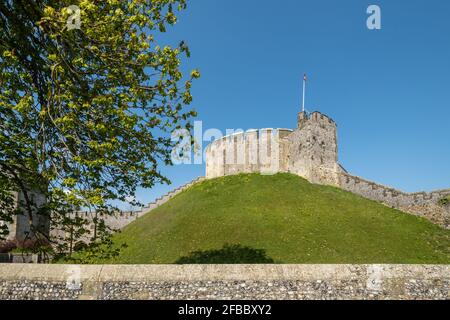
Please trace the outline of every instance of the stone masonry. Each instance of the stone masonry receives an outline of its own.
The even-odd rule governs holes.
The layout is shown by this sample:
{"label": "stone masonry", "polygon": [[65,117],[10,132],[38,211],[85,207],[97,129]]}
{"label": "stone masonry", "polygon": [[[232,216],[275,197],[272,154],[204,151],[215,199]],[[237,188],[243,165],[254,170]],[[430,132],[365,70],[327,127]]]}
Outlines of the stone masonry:
{"label": "stone masonry", "polygon": [[300,175],[313,182],[338,185],[339,181],[338,175],[340,170],[337,160],[337,149],[336,124],[332,119],[318,112],[313,112],[310,116],[302,111],[298,117],[298,126],[297,130],[283,129],[269,129],[253,130],[224,137],[213,142],[206,148],[206,178],[211,178],[235,174],[257,172],[265,173],[288,172]]}
{"label": "stone masonry", "polygon": [[[137,211],[122,212],[124,211],[116,212],[112,215],[100,216],[105,220],[105,224],[114,230],[118,230],[123,228],[130,223],[141,217],[149,212],[165,203],[194,184],[203,180],[203,177],[199,177],[183,185],[178,187],[166,194],[158,198],[153,202]],[[12,240],[23,241],[30,231],[30,223],[28,217],[24,214],[14,216],[13,222],[8,224],[9,232],[10,230],[7,240]],[[70,213],[71,217],[78,216],[93,221],[96,216],[96,212],[81,211]],[[47,224],[47,228],[49,229],[49,225],[48,220],[36,215],[33,218],[33,224]],[[71,234],[64,234],[59,230],[51,229],[51,234],[59,238],[64,237],[69,237]],[[77,239],[77,241],[89,242],[90,235]],[[33,194],[39,202],[37,203],[45,203],[45,198]],[[16,204],[20,203],[21,198],[21,194],[15,193]],[[91,223],[88,227],[93,233],[95,227],[94,223]]]}
{"label": "stone masonry", "polygon": [[[7,224],[8,226],[9,233],[6,240],[16,240],[20,242],[26,240],[30,240],[34,239],[33,230],[35,228],[47,233],[50,228],[49,221],[46,217],[39,215],[35,213],[36,209],[45,203],[46,199],[41,193],[31,191],[27,193],[31,200],[35,205],[33,208],[33,212],[30,218],[27,211],[23,209],[20,214],[14,216],[13,222]],[[16,210],[20,204],[25,202],[24,194],[20,192],[14,192],[13,194],[15,206]]]}
{"label": "stone masonry", "polygon": [[[104,220],[106,225],[114,230],[118,230],[122,229],[129,224],[134,221],[165,203],[177,195],[191,186],[203,180],[203,177],[199,177],[181,186],[158,198],[153,202],[144,207],[138,211],[116,212],[114,214],[100,217]],[[96,214],[96,212],[80,211],[78,212],[71,213],[72,216],[78,216],[93,222]],[[52,230],[52,235],[58,235],[58,237],[65,237],[59,230]],[[77,239],[78,241],[89,242],[90,235],[83,238]],[[92,234],[96,226],[92,222],[87,228],[91,230]],[[66,238],[71,235],[65,234]]]}
{"label": "stone masonry", "polygon": [[273,299],[279,300],[316,299],[338,300],[343,299],[375,299],[379,300],[392,299],[414,300],[419,299],[448,300],[450,287],[450,267],[446,265],[62,265],[0,264],[0,299],[53,299],[65,300],[82,299],[114,300],[133,299],[171,300],[188,299],[254,299],[258,300]]}

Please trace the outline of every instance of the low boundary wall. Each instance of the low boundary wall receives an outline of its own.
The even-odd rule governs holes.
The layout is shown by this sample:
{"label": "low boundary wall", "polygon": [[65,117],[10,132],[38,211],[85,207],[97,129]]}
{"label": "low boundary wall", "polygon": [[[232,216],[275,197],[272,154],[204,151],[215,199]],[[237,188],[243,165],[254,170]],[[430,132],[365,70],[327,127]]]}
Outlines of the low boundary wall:
{"label": "low boundary wall", "polygon": [[183,299],[374,299],[435,299],[448,300],[450,288],[450,265],[444,265],[49,265],[5,264],[0,266],[0,299]]}

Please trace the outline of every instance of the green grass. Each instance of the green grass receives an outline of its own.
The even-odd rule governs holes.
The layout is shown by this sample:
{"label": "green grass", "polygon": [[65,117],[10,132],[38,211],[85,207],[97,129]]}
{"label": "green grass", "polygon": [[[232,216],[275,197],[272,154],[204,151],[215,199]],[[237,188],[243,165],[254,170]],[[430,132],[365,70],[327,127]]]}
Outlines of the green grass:
{"label": "green grass", "polygon": [[[311,184],[300,177],[288,174],[279,174],[271,176],[248,174],[208,180],[195,185],[160,207],[127,226],[123,231],[113,237],[116,244],[124,243],[128,245],[117,258],[99,263],[150,264],[173,263],[184,261],[197,261],[190,258],[201,256],[200,262],[207,262],[203,257],[214,256],[216,261],[227,262],[217,258],[218,252],[229,251],[230,246],[243,246],[247,252],[252,248],[255,252],[276,263],[437,263],[448,264],[450,260],[450,232],[433,224],[422,218],[401,212],[334,187]],[[230,253],[234,257],[249,253]]]}

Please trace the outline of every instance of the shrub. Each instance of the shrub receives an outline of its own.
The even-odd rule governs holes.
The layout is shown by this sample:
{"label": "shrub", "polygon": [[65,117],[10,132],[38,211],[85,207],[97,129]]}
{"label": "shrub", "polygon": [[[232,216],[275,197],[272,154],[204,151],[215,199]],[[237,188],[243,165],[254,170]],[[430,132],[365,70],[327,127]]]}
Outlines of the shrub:
{"label": "shrub", "polygon": [[439,205],[444,206],[448,205],[449,203],[450,205],[450,195],[445,197],[444,197],[438,201]]}
{"label": "shrub", "polygon": [[88,246],[85,242],[81,241],[77,241],[79,242],[76,242],[73,248],[73,250],[74,252],[81,251],[87,248]]}
{"label": "shrub", "polygon": [[50,245],[49,244],[47,240],[43,239],[38,240],[34,239],[26,239],[28,240],[20,241],[14,241],[15,246],[9,251],[24,253],[25,252],[31,253],[35,253],[39,251],[44,251],[46,250],[42,250]]}

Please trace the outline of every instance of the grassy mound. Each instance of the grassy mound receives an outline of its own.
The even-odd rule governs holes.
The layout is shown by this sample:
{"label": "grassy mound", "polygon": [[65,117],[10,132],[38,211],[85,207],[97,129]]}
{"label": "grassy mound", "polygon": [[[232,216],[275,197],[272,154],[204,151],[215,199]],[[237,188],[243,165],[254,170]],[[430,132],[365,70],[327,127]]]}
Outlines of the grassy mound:
{"label": "grassy mound", "polygon": [[127,243],[128,247],[114,260],[97,262],[108,263],[197,263],[220,262],[238,263],[241,256],[244,262],[311,263],[450,263],[450,231],[441,228],[423,219],[388,207],[334,187],[315,185],[295,175],[281,174],[270,176],[248,174],[208,180],[195,185],[158,208],[134,222],[114,237],[115,244]]}

